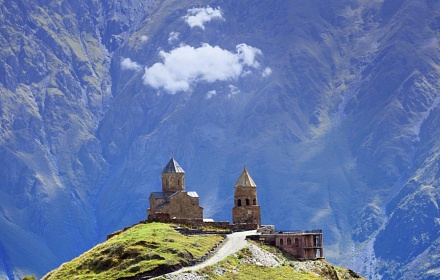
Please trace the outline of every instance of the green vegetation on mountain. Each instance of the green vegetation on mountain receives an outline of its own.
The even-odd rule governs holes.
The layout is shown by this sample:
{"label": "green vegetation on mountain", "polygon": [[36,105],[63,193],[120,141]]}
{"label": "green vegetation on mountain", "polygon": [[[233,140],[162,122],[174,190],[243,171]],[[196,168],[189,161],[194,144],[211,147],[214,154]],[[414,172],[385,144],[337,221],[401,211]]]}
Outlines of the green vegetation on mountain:
{"label": "green vegetation on mountain", "polygon": [[219,235],[193,236],[186,236],[179,233],[169,225],[158,223],[149,223],[145,224],[139,224],[111,238],[105,242],[96,246],[94,248],[46,275],[43,279],[47,280],[56,279],[118,279],[122,277],[131,277],[140,274],[157,270],[162,268],[166,272],[168,268],[184,266],[188,265],[190,261],[200,258],[208,252],[224,238]]}
{"label": "green vegetation on mountain", "polygon": [[[238,280],[243,279],[292,279],[303,280],[326,279],[364,279],[352,271],[344,268],[332,266],[324,260],[310,261],[298,261],[278,248],[259,244],[252,242],[252,245],[248,246],[237,253],[228,257],[224,260],[212,266],[200,270],[196,274],[211,279],[234,279]],[[268,264],[271,258],[273,264]]]}
{"label": "green vegetation on mountain", "polygon": [[[193,261],[202,257],[224,238],[219,235],[204,235],[186,236],[173,229],[171,225],[160,223],[137,224],[128,230],[118,232],[108,240],[46,275],[42,280],[62,279],[141,279],[138,277],[150,277],[159,276],[176,270],[185,266],[190,266]],[[251,242],[250,245],[216,264],[201,269],[191,274],[211,279],[359,279],[362,278],[350,270],[335,267],[323,260],[313,261],[297,261],[278,248]],[[166,275],[167,279],[180,276]]]}

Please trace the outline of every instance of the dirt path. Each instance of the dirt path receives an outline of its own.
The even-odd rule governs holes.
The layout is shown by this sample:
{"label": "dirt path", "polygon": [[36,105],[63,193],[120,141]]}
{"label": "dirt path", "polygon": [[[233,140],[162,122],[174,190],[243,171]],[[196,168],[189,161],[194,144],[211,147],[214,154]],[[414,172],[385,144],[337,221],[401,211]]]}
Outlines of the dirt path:
{"label": "dirt path", "polygon": [[221,247],[212,257],[201,263],[197,265],[190,267],[185,267],[181,269],[174,272],[170,273],[170,275],[175,275],[181,273],[195,271],[214,264],[222,260],[228,256],[237,252],[243,248],[248,244],[247,240],[245,239],[247,235],[257,234],[255,230],[251,230],[253,231],[238,232],[227,235],[226,239],[224,243]]}

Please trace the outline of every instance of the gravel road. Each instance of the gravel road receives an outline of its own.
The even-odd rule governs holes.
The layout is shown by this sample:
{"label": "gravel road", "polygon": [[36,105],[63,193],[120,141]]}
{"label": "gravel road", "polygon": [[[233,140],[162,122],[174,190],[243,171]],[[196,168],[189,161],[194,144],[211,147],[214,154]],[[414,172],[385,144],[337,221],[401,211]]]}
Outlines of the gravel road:
{"label": "gravel road", "polygon": [[248,243],[246,239],[245,239],[247,235],[251,235],[256,234],[256,230],[251,230],[253,231],[238,232],[227,235],[226,240],[222,247],[210,258],[204,262],[197,265],[191,267],[183,268],[181,272],[191,271],[195,271],[200,269],[214,264],[222,260],[228,256],[237,252],[245,247]]}
{"label": "gravel road", "polygon": [[[196,271],[203,268],[214,264],[222,260],[228,256],[237,252],[245,247],[248,243],[246,239],[245,239],[247,235],[251,235],[256,234],[256,230],[250,230],[252,231],[238,232],[227,235],[226,239],[224,243],[221,247],[212,257],[201,263],[197,265],[190,267],[185,267],[181,269],[171,273],[167,274],[168,275],[175,275],[183,273],[188,272]],[[160,277],[166,277],[166,275],[163,275]]]}

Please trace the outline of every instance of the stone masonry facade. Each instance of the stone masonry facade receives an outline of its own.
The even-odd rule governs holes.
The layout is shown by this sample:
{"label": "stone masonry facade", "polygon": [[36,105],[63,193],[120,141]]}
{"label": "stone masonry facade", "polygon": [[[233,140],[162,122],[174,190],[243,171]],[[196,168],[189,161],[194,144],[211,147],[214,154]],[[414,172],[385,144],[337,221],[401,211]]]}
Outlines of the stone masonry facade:
{"label": "stone masonry facade", "polygon": [[148,220],[158,220],[158,217],[168,217],[168,219],[179,219],[203,221],[203,209],[199,204],[199,195],[195,192],[187,192],[185,188],[185,182],[184,171],[173,157],[171,159],[162,171],[162,192],[152,192],[149,198],[150,207],[147,211]]}
{"label": "stone masonry facade", "polygon": [[249,174],[245,167],[237,182],[234,188],[234,204],[232,216],[233,222],[235,224],[245,224],[252,223],[261,226],[261,220],[260,207],[257,200],[257,187],[255,183]]}

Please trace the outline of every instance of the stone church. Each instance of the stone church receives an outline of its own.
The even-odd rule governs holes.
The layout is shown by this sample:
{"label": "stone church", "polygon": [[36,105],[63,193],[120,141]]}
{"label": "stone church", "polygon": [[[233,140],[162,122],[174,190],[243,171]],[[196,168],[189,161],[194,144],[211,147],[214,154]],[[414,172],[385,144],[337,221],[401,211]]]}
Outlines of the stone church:
{"label": "stone church", "polygon": [[282,231],[276,232],[274,226],[261,226],[261,216],[260,209],[257,198],[257,187],[245,166],[235,185],[234,190],[234,206],[232,210],[232,225],[227,222],[204,222],[203,217],[203,209],[199,204],[199,198],[197,192],[185,191],[185,172],[173,156],[162,172],[162,192],[152,192],[149,198],[150,203],[150,207],[147,211],[148,221],[155,221],[170,222],[174,220],[193,225],[207,225],[225,228],[232,230],[244,230],[257,229],[257,234],[248,236],[247,238],[281,248],[288,253],[298,259],[309,260],[324,258],[322,235],[322,230],[294,231]]}
{"label": "stone church", "polygon": [[[203,209],[199,204],[199,197],[197,193],[193,191],[186,191],[185,186],[185,173],[182,167],[176,161],[173,156],[162,171],[162,192],[152,192],[149,197],[150,207],[147,211],[147,216],[149,221],[164,221],[177,220],[198,221],[203,222]],[[234,207],[232,212],[233,224],[245,228],[259,228],[261,225],[260,207],[257,201],[257,188],[255,183],[245,167],[234,187]]]}
{"label": "stone church", "polygon": [[173,157],[164,168],[162,172],[162,192],[152,192],[149,198],[150,203],[150,207],[147,211],[148,220],[177,219],[196,220],[203,221],[203,209],[199,204],[199,195],[195,192],[185,190],[185,172]]}

